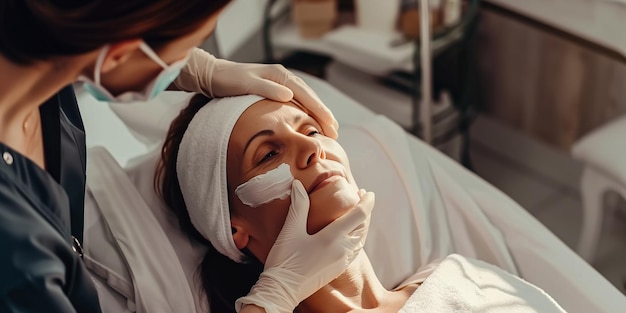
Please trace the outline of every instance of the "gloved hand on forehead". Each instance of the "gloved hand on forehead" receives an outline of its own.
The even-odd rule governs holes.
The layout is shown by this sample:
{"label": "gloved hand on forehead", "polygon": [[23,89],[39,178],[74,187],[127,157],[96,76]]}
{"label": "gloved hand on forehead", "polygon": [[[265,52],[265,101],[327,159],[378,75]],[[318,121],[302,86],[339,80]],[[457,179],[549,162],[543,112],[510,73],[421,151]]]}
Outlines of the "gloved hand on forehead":
{"label": "gloved hand on forehead", "polygon": [[251,304],[264,308],[267,313],[282,313],[291,312],[304,300],[342,274],[362,249],[368,232],[371,214],[375,200],[374,193],[361,191],[361,200],[354,208],[313,235],[307,233],[307,221],[310,204],[308,194],[300,181],[294,180],[292,185],[291,202],[288,215],[284,225],[266,260],[264,270],[256,284],[252,288],[248,295],[237,300],[236,309],[239,313],[245,305]]}
{"label": "gloved hand on forehead", "polygon": [[320,124],[325,135],[334,139],[337,138],[338,123],[331,112],[321,101],[315,92],[301,79],[280,65],[275,65],[239,63],[216,58],[202,49],[196,48],[191,51],[190,60],[174,83],[180,90],[201,92],[210,97],[222,97],[249,94],[256,94],[275,101],[286,102],[294,99],[307,108]]}

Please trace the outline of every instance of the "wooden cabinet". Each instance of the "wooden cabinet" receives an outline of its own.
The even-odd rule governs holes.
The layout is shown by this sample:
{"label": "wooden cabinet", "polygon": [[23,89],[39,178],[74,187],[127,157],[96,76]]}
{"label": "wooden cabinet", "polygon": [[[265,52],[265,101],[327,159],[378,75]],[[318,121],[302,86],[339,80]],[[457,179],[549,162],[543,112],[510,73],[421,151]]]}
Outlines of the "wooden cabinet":
{"label": "wooden cabinet", "polygon": [[608,53],[600,48],[521,19],[517,19],[499,12],[483,8],[481,12],[481,21],[479,29],[479,62],[484,103],[483,109],[487,114],[555,147],[569,151],[574,142],[593,129],[626,112],[626,62],[618,56]]}

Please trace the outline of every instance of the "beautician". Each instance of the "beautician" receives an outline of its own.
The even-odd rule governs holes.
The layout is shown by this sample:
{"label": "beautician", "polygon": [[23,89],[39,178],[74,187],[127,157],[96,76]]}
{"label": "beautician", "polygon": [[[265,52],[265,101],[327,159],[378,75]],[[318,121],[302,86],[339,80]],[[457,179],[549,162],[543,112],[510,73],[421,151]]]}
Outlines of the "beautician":
{"label": "beautician", "polygon": [[[82,80],[86,89],[100,101],[123,102],[148,100],[167,88],[198,92],[214,97],[253,93],[280,101],[297,100],[307,107],[321,121],[325,135],[337,137],[337,124],[331,113],[304,82],[280,66],[236,63],[218,59],[197,48],[215,29],[217,16],[229,0],[129,0],[112,2],[107,0],[1,0],[0,6],[0,184],[0,312],[101,312],[97,293],[82,261],[81,246],[83,231],[86,153],[84,129],[71,83]],[[282,301],[277,307],[293,309],[302,300],[340,274],[363,245],[374,199],[365,197],[348,218],[343,220],[345,235],[331,238],[307,234],[304,226],[294,231],[294,224],[284,228],[280,235],[296,239],[297,245],[273,247],[275,258],[248,295],[253,302],[243,308],[241,312],[278,312],[267,300]],[[337,266],[318,268],[304,261],[321,257],[330,258]],[[292,201],[292,209],[308,209],[308,198]],[[324,281],[311,281],[320,279],[319,272],[324,272]],[[329,261],[318,263],[325,266]]]}

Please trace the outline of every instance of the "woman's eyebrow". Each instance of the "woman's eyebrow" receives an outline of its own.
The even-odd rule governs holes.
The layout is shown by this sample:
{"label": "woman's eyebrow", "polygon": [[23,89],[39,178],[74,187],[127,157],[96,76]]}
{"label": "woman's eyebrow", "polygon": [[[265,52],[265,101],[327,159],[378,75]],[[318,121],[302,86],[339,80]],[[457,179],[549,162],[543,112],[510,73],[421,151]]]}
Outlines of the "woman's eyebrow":
{"label": "woman's eyebrow", "polygon": [[273,130],[262,130],[252,136],[247,142],[242,153],[245,154],[247,149],[252,141],[256,138],[260,136],[272,136],[275,134]]}
{"label": "woman's eyebrow", "polygon": [[[254,139],[260,136],[272,136],[276,133],[272,130],[266,129],[267,130],[262,130],[253,135],[247,142],[245,146],[244,147],[243,154],[245,154],[249,146]],[[295,115],[292,121],[292,125],[296,125],[297,124],[303,119],[304,115]]]}

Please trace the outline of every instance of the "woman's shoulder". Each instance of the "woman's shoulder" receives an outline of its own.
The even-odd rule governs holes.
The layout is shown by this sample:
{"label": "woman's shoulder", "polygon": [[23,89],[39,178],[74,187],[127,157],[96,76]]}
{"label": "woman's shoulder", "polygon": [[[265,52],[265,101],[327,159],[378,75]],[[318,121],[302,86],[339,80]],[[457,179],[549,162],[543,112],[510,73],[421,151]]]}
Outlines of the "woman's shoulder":
{"label": "woman's shoulder", "polygon": [[422,266],[413,274],[408,277],[393,290],[399,290],[404,288],[410,285],[414,285],[415,284],[419,285],[425,281],[434,271],[440,264],[442,260],[436,260]]}

